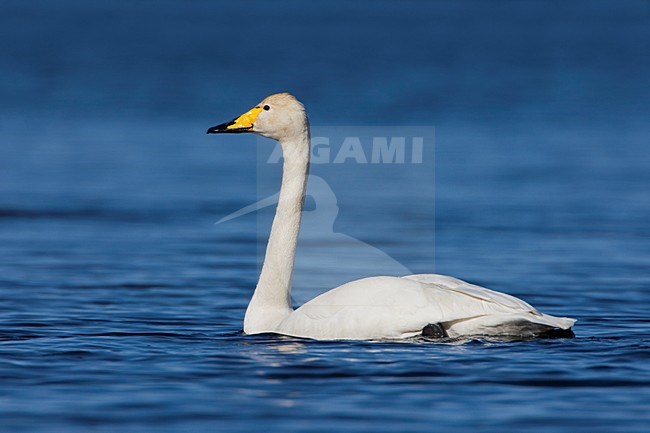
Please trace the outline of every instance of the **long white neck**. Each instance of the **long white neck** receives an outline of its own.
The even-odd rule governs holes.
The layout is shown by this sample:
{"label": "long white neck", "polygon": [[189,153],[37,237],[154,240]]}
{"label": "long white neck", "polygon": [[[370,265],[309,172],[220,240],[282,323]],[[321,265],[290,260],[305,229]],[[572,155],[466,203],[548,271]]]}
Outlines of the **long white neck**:
{"label": "long white neck", "polygon": [[282,147],[284,160],[282,181],[278,204],[273,222],[260,277],[256,289],[247,309],[244,321],[244,332],[248,334],[273,332],[278,326],[292,311],[290,296],[293,269],[308,175],[310,147],[308,127],[300,137],[280,142]]}

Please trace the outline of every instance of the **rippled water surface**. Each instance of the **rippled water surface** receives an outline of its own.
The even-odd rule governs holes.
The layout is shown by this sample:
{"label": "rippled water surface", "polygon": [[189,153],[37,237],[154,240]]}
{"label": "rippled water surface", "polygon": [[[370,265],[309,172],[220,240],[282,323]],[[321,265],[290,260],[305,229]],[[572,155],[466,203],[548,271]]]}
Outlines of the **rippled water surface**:
{"label": "rippled water surface", "polygon": [[[545,8],[542,2],[364,2],[358,3],[246,2],[246,6],[208,2],[3,2],[0,33],[5,41],[0,62],[0,432],[146,432],[349,431],[642,432],[650,423],[650,285],[650,154],[648,150],[650,5],[646,2],[623,2],[615,12],[604,2],[576,2]],[[252,137],[206,137],[205,128],[240,113],[268,93],[288,89],[300,96],[321,132],[342,125],[386,132],[392,127],[435,127],[435,153],[421,166],[370,170],[353,164],[312,166],[338,194],[338,216],[332,230],[385,253],[414,272],[441,272],[519,296],[547,313],[577,318],[576,339],[517,341],[317,342],[270,335],[242,336],[242,318],[259,273],[259,257],[273,209],[217,225],[213,222],[278,188],[265,174],[279,173],[279,166],[260,162],[260,144]],[[321,252],[305,264],[335,272],[344,260],[329,243],[305,243]],[[330,274],[302,273],[303,284],[320,284]]]}

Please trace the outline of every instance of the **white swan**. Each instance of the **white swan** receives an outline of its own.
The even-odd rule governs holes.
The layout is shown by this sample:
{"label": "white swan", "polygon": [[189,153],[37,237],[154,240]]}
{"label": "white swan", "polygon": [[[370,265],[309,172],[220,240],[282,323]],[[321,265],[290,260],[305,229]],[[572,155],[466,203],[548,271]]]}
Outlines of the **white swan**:
{"label": "white swan", "polygon": [[272,333],[322,340],[346,339],[357,340],[380,339],[399,339],[422,335],[432,337],[496,336],[530,337],[543,336],[573,336],[571,329],[576,320],[543,314],[522,300],[447,276],[432,274],[409,275],[404,277],[378,276],[349,282],[320,295],[295,310],[291,307],[290,296],[293,267],[309,168],[310,140],[309,123],[303,106],[296,98],[286,92],[269,96],[252,109],[232,121],[208,129],[207,133],[236,133],[251,132],[280,141],[284,159],[281,189],[260,278],[245,315],[243,331],[247,334]]}

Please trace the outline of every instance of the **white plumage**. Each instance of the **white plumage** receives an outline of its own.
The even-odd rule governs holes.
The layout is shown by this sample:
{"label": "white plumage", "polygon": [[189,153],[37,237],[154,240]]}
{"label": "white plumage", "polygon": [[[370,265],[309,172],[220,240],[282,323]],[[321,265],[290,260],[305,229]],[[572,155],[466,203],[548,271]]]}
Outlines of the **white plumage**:
{"label": "white plumage", "polygon": [[284,158],[282,185],[261,274],[244,319],[244,333],[254,334],[267,332],[314,339],[399,339],[421,335],[426,327],[433,325],[448,337],[481,336],[533,337],[547,335],[559,330],[561,335],[570,335],[575,320],[542,314],[526,302],[512,296],[467,283],[452,277],[434,274],[423,274],[400,277],[378,276],[349,282],[320,295],[293,311],[290,302],[291,280],[307,179],[310,153],[309,125],[303,105],[288,93],[282,93],[267,97],[255,107],[236,119],[209,129],[208,133],[252,132],[280,141]]}

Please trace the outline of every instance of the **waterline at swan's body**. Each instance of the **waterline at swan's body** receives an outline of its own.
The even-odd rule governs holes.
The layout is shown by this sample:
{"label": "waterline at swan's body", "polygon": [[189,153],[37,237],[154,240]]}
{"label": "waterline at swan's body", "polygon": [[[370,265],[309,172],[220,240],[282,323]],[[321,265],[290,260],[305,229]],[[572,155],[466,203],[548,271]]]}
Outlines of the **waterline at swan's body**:
{"label": "waterline at swan's body", "polygon": [[308,174],[310,149],[309,126],[303,106],[291,95],[284,93],[270,96],[255,107],[236,119],[209,129],[207,133],[226,133],[253,132],[280,141],[284,158],[282,184],[275,217],[272,226],[261,275],[244,319],[244,332],[248,334],[273,333],[316,339],[397,339],[429,334],[452,337],[471,336],[501,336],[528,337],[543,336],[556,331],[569,331],[576,320],[542,314],[522,300],[450,277],[432,274],[414,275],[403,277],[378,276],[350,282],[322,294],[294,311],[290,304],[291,281]]}

